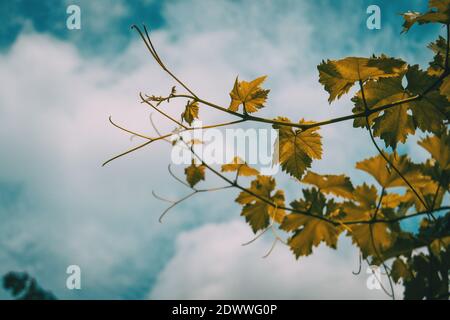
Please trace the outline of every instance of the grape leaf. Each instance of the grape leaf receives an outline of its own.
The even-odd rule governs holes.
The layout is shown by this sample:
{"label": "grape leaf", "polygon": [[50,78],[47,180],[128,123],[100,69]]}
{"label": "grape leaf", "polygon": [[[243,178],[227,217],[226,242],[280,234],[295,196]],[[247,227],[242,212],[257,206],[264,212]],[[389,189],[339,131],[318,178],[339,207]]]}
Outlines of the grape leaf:
{"label": "grape leaf", "polygon": [[[412,112],[412,115],[415,123],[421,130],[435,133],[440,131],[442,129],[444,120],[448,120],[450,113],[450,102],[437,90],[432,90],[420,99],[419,100],[411,101],[408,105]],[[419,69],[418,65],[414,65],[408,69],[406,76],[408,84],[406,90],[413,95],[421,94],[427,88],[432,86],[437,81],[437,77],[431,76],[426,72]]]}
{"label": "grape leaf", "polygon": [[391,275],[396,284],[401,279],[409,280],[411,278],[412,274],[407,265],[402,259],[398,258],[393,262],[391,269]]}
{"label": "grape leaf", "polygon": [[[436,90],[432,90],[419,99],[414,100],[390,108],[383,111],[375,112],[368,116],[369,123],[372,127],[374,136],[378,136],[385,141],[386,146],[389,146],[395,149],[398,142],[404,143],[409,134],[414,134],[417,126],[424,131],[436,132],[440,131],[443,126],[443,121],[448,118],[450,102]],[[415,65],[408,68],[406,75],[408,85],[405,90],[402,85],[403,74],[392,78],[385,78],[375,81],[369,80],[364,86],[364,92],[368,110],[372,109],[407,98],[415,97],[423,92],[426,88],[431,87],[437,81],[436,77],[430,75],[423,71],[419,70],[419,66]],[[365,107],[361,90],[351,100],[356,104],[352,111],[358,113],[365,111]],[[365,128],[367,123],[364,117],[354,119],[353,126]]]}
{"label": "grape leaf", "polygon": [[354,193],[354,201],[347,201],[343,203],[342,207],[347,216],[350,214],[354,220],[364,220],[367,216],[367,212],[375,211],[378,196],[377,194],[377,190],[375,186],[370,186],[365,183],[364,184],[355,188]]}
{"label": "grape leaf", "polygon": [[425,298],[430,299],[435,299],[438,297],[445,297],[448,293],[448,282],[441,280],[445,277],[448,277],[448,272],[450,257],[448,253],[446,258],[441,261],[432,256],[428,256],[423,253],[420,253],[408,260],[409,268],[414,270],[414,277],[404,281],[404,285],[405,289],[404,294],[404,299],[410,299],[417,300]]}
{"label": "grape leaf", "polygon": [[[283,170],[299,180],[306,169],[310,167],[313,159],[321,159],[322,153],[322,149],[321,136],[317,133],[318,127],[312,128],[304,131],[300,130],[295,130],[291,127],[279,125],[274,125],[273,127],[279,130],[277,139],[275,145],[274,161],[275,163],[279,162]],[[281,121],[290,122],[287,118],[279,118],[276,120]],[[305,123],[305,121],[301,119],[300,123]]]}
{"label": "grape leaf", "polygon": [[440,260],[441,252],[450,249],[450,211],[445,216],[441,216],[432,220],[425,217],[421,222],[418,235],[422,242],[430,244],[430,248],[435,256]]}
{"label": "grape leaf", "polygon": [[[429,208],[432,205],[433,201],[436,208],[441,204],[445,191],[446,192],[444,188],[439,190],[441,191],[437,195],[436,200],[434,200],[435,195],[438,187],[438,183],[432,180],[430,180],[425,183],[422,183],[418,185],[414,185],[414,188],[419,195],[420,195],[422,200],[426,203]],[[408,189],[405,195],[406,200],[412,204],[414,204],[417,211],[423,211],[428,209],[422,202],[415,194],[412,190]]]}
{"label": "grape leaf", "polygon": [[[254,233],[268,227],[271,219],[279,223],[283,220],[285,213],[284,209],[279,209],[278,207],[284,207],[284,193],[282,190],[278,190],[272,195],[276,185],[275,179],[271,177],[259,175],[251,182],[251,186],[248,190],[254,194],[243,191],[238,196],[235,201],[244,206],[240,215],[245,216],[246,220],[250,225]],[[259,196],[278,205],[275,207],[260,199]]]}
{"label": "grape leaf", "polygon": [[[367,107],[370,110],[392,102],[405,98],[404,90],[402,84],[402,79],[403,75],[397,77],[380,79],[377,81],[370,80],[364,84],[364,91]],[[365,108],[362,96],[362,92],[359,90],[351,100],[356,104],[352,111],[355,113],[365,112]],[[355,118],[353,125],[355,128],[357,127],[366,128],[366,120],[363,116],[359,118]],[[369,115],[369,124],[372,125],[374,120],[379,116],[380,112],[376,112]]]}
{"label": "grape leaf", "polygon": [[194,119],[198,119],[199,108],[198,101],[194,100],[192,101],[188,101],[185,107],[185,111],[182,114],[182,119],[184,119],[190,126],[194,120]]}
{"label": "grape leaf", "polygon": [[247,165],[243,160],[238,157],[234,157],[231,163],[223,165],[222,164],[221,171],[224,172],[238,172],[239,177],[240,176],[255,176],[259,174],[259,171]]}
{"label": "grape leaf", "polygon": [[450,24],[450,0],[429,0],[429,11],[422,14],[418,12],[413,12],[409,11],[403,14],[404,20],[403,29],[402,33],[406,32],[416,23],[420,24],[419,25],[431,23],[435,23]]}
{"label": "grape leaf", "polygon": [[193,162],[189,167],[185,168],[186,179],[188,183],[191,187],[193,187],[199,182],[202,180],[205,180],[205,166],[203,165],[196,165],[193,160]]}
{"label": "grape leaf", "polygon": [[[352,230],[347,234],[352,237],[352,242],[358,245],[362,253],[364,258],[371,256],[377,256],[382,255],[382,252],[391,247],[395,240],[394,234],[387,223],[361,224],[363,223],[347,226]],[[370,221],[373,217],[376,211],[377,191],[375,187],[364,184],[361,186],[356,186],[354,194],[356,202],[346,202],[342,205],[342,209],[346,216],[341,220],[345,222],[354,221]],[[377,218],[382,219],[385,217],[381,209],[377,213]]]}
{"label": "grape leaf", "polygon": [[346,198],[351,199],[353,198],[353,193],[354,189],[349,177],[342,175],[320,175],[315,173],[311,171],[308,171],[304,178],[301,181],[304,183],[315,185],[322,192],[326,194],[332,194]]}
{"label": "grape leaf", "polygon": [[[407,186],[406,184],[399,174],[392,169],[387,168],[386,162],[382,156],[378,155],[379,156],[372,157],[356,163],[356,168],[366,172],[373,176],[381,186],[385,188],[398,187],[403,187]],[[394,153],[387,156],[390,161],[399,171],[414,187],[427,184],[430,180],[429,177],[422,174],[418,165],[414,164],[406,155],[399,156],[398,154]]]}
{"label": "grape leaf", "polygon": [[399,59],[390,58],[383,55],[382,56],[369,58],[350,57],[340,60],[330,60],[324,61],[318,66],[319,74],[319,82],[324,85],[325,89],[330,95],[328,100],[330,103],[344,94],[348,92],[351,87],[359,80],[364,81],[371,79],[375,79],[398,76],[405,67],[405,62]]}
{"label": "grape leaf", "polygon": [[391,108],[384,111],[383,115],[380,116],[374,119],[373,132],[374,135],[379,137],[385,141],[386,147],[390,146],[395,150],[398,142],[405,143],[407,138],[408,134],[415,134],[415,126],[413,121],[413,117],[407,113],[408,106],[404,104]]}
{"label": "grape leaf", "polygon": [[408,201],[409,199],[409,197],[395,193],[388,193],[383,196],[382,203],[382,207],[389,208],[395,208],[400,206],[400,204],[401,204]]}
{"label": "grape leaf", "polygon": [[427,47],[432,50],[435,54],[434,58],[433,59],[429,64],[430,65],[427,71],[430,76],[440,76],[444,70],[445,66],[446,52],[447,43],[445,39],[441,36],[439,36],[437,40],[434,42],[430,43]]}
{"label": "grape leaf", "polygon": [[[281,229],[290,232],[295,232],[289,239],[288,243],[291,249],[297,258],[301,256],[306,256],[312,253],[312,248],[324,242],[332,248],[336,248],[339,234],[343,231],[342,227],[334,225],[324,220],[298,213],[287,214],[280,227]],[[304,199],[299,200],[291,203],[292,208],[298,210],[307,211],[314,215],[326,218],[332,218],[338,213],[339,209],[338,205],[332,200],[326,200],[325,196],[316,189],[303,189]]]}
{"label": "grape leaf", "polygon": [[239,81],[237,76],[235,81],[233,89],[230,93],[231,101],[229,108],[229,110],[236,112],[241,104],[242,104],[244,108],[244,112],[251,113],[258,111],[260,108],[264,107],[268,94],[271,90],[263,90],[260,86],[265,80],[268,76],[262,76],[250,82],[244,81]]}
{"label": "grape leaf", "polygon": [[417,143],[430,153],[433,158],[439,165],[443,170],[450,170],[450,136],[447,131],[439,136],[436,135],[432,136],[428,136]]}
{"label": "grape leaf", "polygon": [[441,94],[441,95],[445,96],[450,102],[450,79],[447,75],[447,77],[443,79],[442,83],[439,89]]}
{"label": "grape leaf", "polygon": [[[427,71],[430,76],[441,76],[445,69],[446,59],[449,59],[448,55],[446,58],[447,48],[447,41],[440,35],[436,41],[429,44],[428,46],[435,54],[432,62],[430,62],[430,65]],[[439,89],[441,94],[447,98],[447,100],[450,100],[450,79],[448,76],[443,79]]]}

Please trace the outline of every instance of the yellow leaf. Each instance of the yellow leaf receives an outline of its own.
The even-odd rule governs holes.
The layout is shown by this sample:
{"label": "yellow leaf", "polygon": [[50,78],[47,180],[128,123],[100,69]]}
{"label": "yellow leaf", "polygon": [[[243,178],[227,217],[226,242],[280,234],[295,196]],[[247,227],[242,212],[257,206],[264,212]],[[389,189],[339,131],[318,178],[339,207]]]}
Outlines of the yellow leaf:
{"label": "yellow leaf", "polygon": [[423,14],[417,12],[413,12],[409,11],[403,14],[404,19],[403,30],[402,32],[406,32],[416,23],[420,24],[419,25],[431,23],[435,23],[450,24],[450,0],[429,0],[429,11]]}
{"label": "yellow leaf", "polygon": [[359,80],[364,81],[371,79],[377,79],[387,77],[393,77],[399,75],[405,69],[405,62],[399,59],[389,58],[383,55],[380,57],[367,58],[355,57],[350,57],[340,60],[330,60],[324,61],[318,66],[319,74],[319,82],[324,85],[325,89],[330,95],[328,100],[330,103],[344,94],[348,92],[351,87]]}
{"label": "yellow leaf", "polygon": [[239,177],[240,176],[255,176],[259,174],[259,171],[247,165],[243,160],[238,157],[234,157],[233,161],[232,162],[228,164],[222,165],[221,170],[223,172],[238,172]]}
{"label": "yellow leaf", "polygon": [[397,258],[393,263],[391,269],[391,275],[393,279],[396,283],[398,283],[400,279],[408,280],[410,279],[412,274],[408,267],[405,263],[401,258]]}
{"label": "yellow leaf", "polygon": [[[322,149],[321,136],[317,133],[318,127],[310,129],[304,131],[300,130],[295,130],[290,127],[279,125],[274,125],[274,129],[279,129],[279,133],[275,145],[274,162],[280,163],[283,170],[300,180],[305,170],[310,167],[313,159],[321,159],[322,153]],[[289,119],[281,119],[286,122],[290,122]],[[299,123],[305,123],[302,119]],[[280,118],[276,119],[280,121]]]}
{"label": "yellow leaf", "polygon": [[262,76],[250,82],[244,81],[240,81],[236,78],[234,86],[230,93],[231,101],[229,108],[229,110],[236,112],[241,104],[242,104],[244,108],[244,112],[251,113],[258,111],[260,108],[264,107],[264,103],[266,102],[267,96],[270,90],[265,90],[260,87],[267,77],[268,76]]}
{"label": "yellow leaf", "polygon": [[450,77],[446,77],[443,81],[440,87],[440,93],[448,99],[446,100],[450,100]]}
{"label": "yellow leaf", "polygon": [[[357,244],[361,250],[363,257],[382,255],[383,251],[384,251],[391,247],[395,240],[395,236],[391,231],[388,224],[384,223],[376,223],[372,224],[364,223],[351,225],[351,231],[347,234],[352,237],[353,243]],[[353,202],[346,202],[342,205],[342,209],[346,216],[342,220],[343,222],[356,221],[370,221],[373,217],[376,211],[377,193],[375,186],[370,187],[364,184],[355,188],[355,199],[357,203]],[[377,213],[377,219],[383,219],[385,215],[381,211]]]}
{"label": "yellow leaf", "polygon": [[[443,96],[439,90],[432,90],[425,95],[422,99],[416,100],[408,103],[409,108],[412,112],[412,115],[417,127],[424,131],[436,133],[441,131],[441,129],[445,127],[444,122],[450,118],[450,103],[445,96]],[[408,69],[406,76],[408,83],[406,90],[411,94],[414,95],[422,94],[424,88],[432,87],[438,78],[427,73],[419,69],[418,65],[414,65]]]}
{"label": "yellow leaf", "polygon": [[293,213],[286,216],[281,228],[284,230],[289,231],[296,230],[293,236],[289,239],[288,244],[296,257],[311,255],[313,246],[318,246],[322,241],[332,248],[336,248],[338,236],[342,230],[342,227],[337,227],[325,221],[315,218]]}
{"label": "yellow leaf", "polygon": [[[377,81],[370,80],[364,84],[364,94],[368,110],[373,109],[404,98],[405,94],[402,84],[402,79],[403,75],[397,77],[380,79]],[[362,92],[358,91],[352,100],[355,104],[355,108],[352,109],[353,113],[365,112],[365,107],[362,96]],[[365,128],[366,126],[366,121],[365,117],[355,118],[353,126]],[[374,112],[369,117],[369,124],[372,125],[374,120],[379,116],[380,112]]]}
{"label": "yellow leaf", "polygon": [[[440,191],[437,196],[435,201],[434,196],[438,187],[438,183],[434,181],[430,180],[426,182],[426,183],[414,186],[416,192],[420,195],[422,200],[430,207],[434,200],[435,203],[435,207],[438,207],[442,201],[445,192],[445,188],[440,188]],[[408,189],[405,195],[405,199],[411,203],[414,203],[417,211],[423,211],[428,209],[423,204],[421,200],[417,198],[417,197],[412,191]]]}
{"label": "yellow leaf", "polygon": [[[392,169],[388,170],[386,162],[382,156],[380,155],[356,163],[356,168],[366,172],[373,176],[381,186],[385,188],[398,187],[403,187],[407,186],[403,179]],[[395,153],[390,155],[387,155],[390,161],[399,171],[414,187],[424,185],[430,181],[429,177],[422,174],[418,166],[412,163],[406,155],[399,156],[399,155]]]}
{"label": "yellow leaf", "polygon": [[354,189],[349,177],[347,177],[344,175],[320,175],[315,173],[309,170],[302,180],[303,183],[311,184],[317,186],[321,192],[328,194],[330,193],[339,196],[350,199],[354,198],[353,193]]}
{"label": "yellow leaf", "polygon": [[449,250],[450,246],[450,236],[445,236],[445,237],[433,240],[430,246],[430,248],[435,256],[439,257],[441,253],[441,250]]}
{"label": "yellow leaf", "polygon": [[186,179],[190,186],[193,187],[199,182],[202,180],[205,180],[205,166],[203,165],[199,165],[197,166],[193,161],[192,163],[189,167],[185,168]]}
{"label": "yellow leaf", "polygon": [[389,208],[396,208],[403,202],[404,202],[408,201],[408,197],[404,195],[402,195],[395,193],[388,193],[390,194],[385,194],[382,199],[382,207]]}
{"label": "yellow leaf", "polygon": [[[241,215],[245,216],[246,220],[250,225],[254,233],[268,227],[271,219],[279,223],[283,220],[285,213],[284,209],[280,209],[284,206],[285,199],[283,190],[278,190],[272,195],[276,185],[275,179],[271,177],[258,175],[251,183],[251,185],[248,190],[254,194],[250,194],[249,192],[243,191],[238,196],[235,201],[244,206]],[[261,197],[275,204],[277,206],[274,206],[261,199]]]}
{"label": "yellow leaf", "polygon": [[[434,58],[429,67],[427,71],[430,76],[440,76],[444,71],[446,55],[446,40],[441,36],[434,42],[430,43],[427,47],[432,50],[435,54]],[[441,94],[446,95],[442,91],[441,89]],[[448,78],[448,77],[444,79],[444,83]]]}
{"label": "yellow leaf", "polygon": [[188,101],[185,107],[185,111],[182,114],[182,119],[184,119],[190,126],[194,120],[194,119],[198,119],[198,115],[199,109],[198,102],[194,100],[195,101]]}
{"label": "yellow leaf", "polygon": [[342,208],[347,217],[346,221],[352,220],[357,221],[368,220],[368,213],[369,213],[375,210],[378,196],[375,186],[369,186],[364,183],[364,184],[355,188],[354,193],[354,201],[350,201],[342,203]]}
{"label": "yellow leaf", "polygon": [[433,158],[439,163],[440,167],[444,170],[450,170],[450,135],[446,132],[439,136],[429,136],[422,140],[417,143],[430,153]]}
{"label": "yellow leaf", "polygon": [[[325,242],[329,247],[336,248],[339,235],[344,229],[340,226],[336,226],[322,219],[297,213],[287,215],[280,226],[281,229],[293,233],[287,242],[297,258],[301,256],[306,256],[312,253],[313,247],[318,246],[321,242]],[[332,200],[326,201],[325,196],[316,189],[303,189],[304,199],[292,202],[291,205],[294,209],[307,211],[316,216],[321,216],[328,219],[332,218],[338,209],[337,204]],[[327,211],[324,213],[325,207]]]}
{"label": "yellow leaf", "polygon": [[[352,231],[351,235],[353,243],[357,244],[361,250],[364,258],[369,256],[378,257],[378,256],[382,257],[384,251],[391,247],[395,240],[391,231],[388,224],[384,223],[376,223],[374,224],[359,224],[351,226]],[[380,219],[384,217],[382,214],[378,214]]]}

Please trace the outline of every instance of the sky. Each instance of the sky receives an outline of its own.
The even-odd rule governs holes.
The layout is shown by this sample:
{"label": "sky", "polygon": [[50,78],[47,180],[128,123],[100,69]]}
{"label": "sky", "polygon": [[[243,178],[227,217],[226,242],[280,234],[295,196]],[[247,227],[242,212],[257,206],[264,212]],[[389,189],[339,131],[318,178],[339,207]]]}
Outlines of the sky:
{"label": "sky", "polygon": [[[402,19],[398,14],[407,10],[424,11],[426,0],[268,1],[213,1],[99,0],[95,1],[1,0],[0,5],[0,144],[0,275],[12,270],[27,272],[58,297],[68,299],[92,299],[287,298],[344,298],[383,299],[387,297],[381,290],[367,290],[365,266],[359,276],[351,273],[358,269],[358,252],[346,236],[340,238],[338,251],[322,246],[315,249],[313,255],[296,260],[286,247],[278,246],[268,258],[262,258],[273,243],[269,234],[248,246],[241,246],[254,236],[239,214],[240,208],[234,201],[236,190],[197,196],[172,210],[160,224],[157,219],[167,204],[152,197],[152,190],[175,200],[190,192],[168,175],[167,166],[170,161],[170,145],[155,144],[101,168],[102,161],[136,144],[137,140],[110,126],[108,117],[141,132],[153,134],[149,119],[150,110],[139,103],[139,92],[160,95],[167,94],[174,83],[153,61],[135,32],[130,29],[131,24],[146,23],[159,53],[168,66],[202,97],[222,105],[229,104],[229,92],[237,75],[248,80],[267,73],[266,86],[271,89],[268,105],[259,115],[267,117],[283,116],[319,120],[348,114],[352,108],[349,95],[329,106],[326,93],[318,82],[317,66],[322,60],[385,53],[425,67],[433,54],[425,47],[442,31],[436,26],[415,27],[407,34],[400,35]],[[322,173],[347,173],[357,182],[374,181],[354,168],[354,162],[376,154],[366,134],[346,122],[321,129],[325,152],[322,160],[314,163],[313,170]],[[73,264],[80,265],[82,272],[82,290],[67,290],[66,285],[66,267]],[[66,7],[73,3],[81,8],[81,30],[68,30]],[[368,30],[366,8],[374,3],[381,8],[381,30]],[[411,139],[399,149],[417,160],[425,160],[426,154]],[[298,188],[279,173],[279,179],[291,200],[298,196]],[[202,110],[202,120],[213,123],[224,119],[224,115]],[[170,124],[158,117],[158,125],[163,132],[173,128]],[[184,102],[174,102],[172,107],[180,111]],[[183,167],[174,167],[181,176]],[[0,290],[0,299],[9,295]],[[212,179],[207,183],[214,185],[219,181]]]}

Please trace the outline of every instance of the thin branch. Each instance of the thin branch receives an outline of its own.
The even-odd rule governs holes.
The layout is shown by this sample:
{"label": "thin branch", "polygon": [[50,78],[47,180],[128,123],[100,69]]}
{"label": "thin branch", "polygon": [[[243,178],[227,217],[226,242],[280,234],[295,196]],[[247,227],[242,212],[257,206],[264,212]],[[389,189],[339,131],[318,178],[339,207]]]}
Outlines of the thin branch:
{"label": "thin branch", "polygon": [[[360,224],[383,223],[392,223],[418,216],[428,214],[431,212],[446,210],[450,209],[450,206],[446,206],[430,210],[423,211],[404,216],[388,219],[365,220],[342,222],[329,219],[323,216],[315,215],[309,212],[296,209],[290,207],[280,206],[268,199],[252,192],[252,191],[238,184],[237,181],[232,181],[206,163],[190,148],[189,148],[194,155],[200,160],[203,165],[220,178],[229,184],[229,186],[237,188],[255,197],[269,205],[276,207],[281,210],[285,210],[291,212],[305,215],[310,217],[319,219],[335,225],[335,226],[343,224],[347,225]],[[147,145],[156,140],[160,140],[164,137],[172,135],[170,134],[165,136],[161,136],[148,141],[143,144],[133,148],[114,157],[105,162],[103,166],[120,157],[142,148]],[[185,130],[200,129],[198,128],[189,128]],[[211,125],[206,127],[212,127]],[[184,143],[187,143],[183,140]]]}
{"label": "thin branch", "polygon": [[[367,113],[372,114],[378,112],[406,103],[415,101],[421,99],[445,78],[448,74],[448,62],[446,58],[446,67],[444,73],[438,78],[436,82],[429,87],[425,89],[423,93],[404,99],[400,100],[377,107],[365,112],[356,113],[351,115],[336,118],[311,124],[286,123],[284,122],[253,116],[246,113],[241,114],[207,101],[200,98],[183,82],[170,71],[161,60],[154,47],[145,25],[144,26],[146,37],[146,39],[140,29],[135,25],[131,26],[138,31],[138,32],[152,56],[165,72],[169,74],[172,78],[190,93],[192,95],[171,95],[167,100],[173,97],[186,97],[194,99],[203,104],[207,105],[223,112],[228,113],[246,120],[280,125],[301,128],[299,129],[306,130],[317,127],[367,116]],[[447,52],[448,50],[449,43],[447,38]],[[447,33],[449,36],[449,29],[447,24]]]}
{"label": "thin branch", "polygon": [[155,106],[153,104],[143,97],[142,93],[139,93],[139,95],[142,101],[141,102],[141,103],[145,103],[164,116],[175,123],[181,127],[185,129],[187,129],[187,127],[183,124],[166,113],[161,110]]}
{"label": "thin branch", "polygon": [[[376,248],[373,232],[373,224],[370,224],[369,227],[371,241],[373,249],[378,259],[382,264],[388,278],[388,280],[391,292],[392,293],[388,295],[394,300],[395,300],[395,294],[390,273],[377,247]],[[383,185],[381,192],[380,198],[375,210],[373,217],[373,219],[376,219],[378,213],[381,207],[382,201],[383,198],[385,194],[385,189]]]}
{"label": "thin branch", "polygon": [[450,26],[448,23],[446,26],[447,37],[446,48],[445,66],[445,69],[446,71],[449,70],[449,59],[450,41]]}
{"label": "thin branch", "polygon": [[374,222],[379,223],[393,223],[419,216],[426,215],[427,215],[431,212],[435,212],[447,210],[450,210],[450,206],[441,206],[443,207],[432,209],[434,210],[426,210],[417,212],[407,215],[389,219],[378,219],[374,220]]}
{"label": "thin branch", "polygon": [[121,157],[131,153],[144,147],[148,145],[154,141],[155,140],[150,140],[136,147],[130,149],[113,157],[106,161],[102,164],[102,167],[106,165],[114,160],[115,160]]}
{"label": "thin branch", "polygon": [[112,121],[112,117],[110,115],[109,117],[109,122],[115,127],[119,129],[128,133],[132,134],[132,137],[137,136],[145,139],[152,140],[154,139],[150,137],[136,132],[132,131],[121,126]]}
{"label": "thin branch", "polygon": [[[378,278],[377,274],[375,272],[371,267],[371,265],[367,258],[365,260],[369,267],[372,271],[372,274],[376,279],[380,285],[385,294],[392,298],[391,293],[389,293],[382,283],[381,278]],[[381,272],[380,273],[381,275]]]}
{"label": "thin branch", "polygon": [[166,208],[160,216],[158,220],[161,224],[164,216],[174,207],[180,203],[188,199],[197,193],[197,192],[195,189],[194,191],[190,193],[178,200],[173,202],[168,208]]}
{"label": "thin branch", "polygon": [[265,258],[269,257],[269,256],[273,251],[274,250],[276,245],[279,241],[278,237],[277,239],[276,237],[273,241],[272,245],[268,252],[263,256],[261,257],[265,259]]}
{"label": "thin branch", "polygon": [[146,146],[155,141],[163,140],[170,143],[167,139],[173,136],[173,135],[177,135],[183,132],[197,130],[203,130],[220,127],[233,125],[239,123],[243,122],[243,120],[238,120],[229,122],[210,125],[199,127],[188,127],[182,130],[177,131],[154,138],[148,137],[144,135],[136,133],[133,131],[124,128],[114,123],[110,120],[111,123],[116,127],[122,130],[135,135],[150,140],[136,147],[130,149],[111,158],[103,163],[102,166],[104,166],[113,161],[121,157],[138,150]]}
{"label": "thin branch", "polygon": [[[349,115],[313,123],[309,124],[292,123],[259,117],[248,114],[243,114],[229,110],[229,109],[203,99],[189,95],[178,94],[180,95],[171,95],[171,96],[162,98],[162,100],[166,101],[173,98],[181,98],[196,99],[200,103],[229,114],[240,118],[246,121],[251,121],[276,125],[299,128],[299,129],[306,130],[354,119],[358,118],[362,118],[366,116],[366,112],[360,112]],[[369,115],[378,112],[403,104],[422,99],[421,95],[416,95],[377,107],[369,110]]]}
{"label": "thin branch", "polygon": [[164,198],[156,194],[157,193],[153,190],[152,189],[152,194],[156,199],[166,202],[170,203],[174,203],[175,201]]}
{"label": "thin branch", "polygon": [[139,34],[147,47],[147,48],[154,58],[165,72],[167,73],[178,83],[185,89],[193,96],[196,97],[196,94],[189,88],[170,71],[165,65],[162,61],[154,48],[154,47],[149,36],[146,28],[144,24],[144,29],[147,36],[147,42],[146,40],[140,29],[135,25],[133,25],[132,28],[136,29]]}
{"label": "thin branch", "polygon": [[352,271],[352,274],[355,275],[359,275],[361,273],[362,265],[362,253],[359,253],[358,257],[359,255],[358,270],[359,271],[354,272],[356,271]]}
{"label": "thin branch", "polygon": [[[366,111],[346,116],[315,123],[309,124],[287,123],[280,121],[262,118],[244,114],[237,113],[197,97],[188,87],[169,71],[160,58],[153,46],[145,26],[144,28],[147,38],[147,40],[137,26],[132,26],[137,30],[152,56],[157,62],[170,76],[187,90],[192,95],[172,95],[162,100],[180,97],[195,99],[199,102],[224,112],[237,116],[240,120],[223,124],[201,127],[204,128],[210,128],[224,125],[228,125],[248,121],[255,121],[285,126],[296,127],[305,130],[317,127],[361,117],[366,117],[366,122],[368,122],[368,115],[399,105],[421,99],[431,89],[427,88],[422,95],[418,95],[404,99],[381,106],[369,110],[365,102]],[[269,205],[276,206],[271,200],[264,198],[241,186],[236,181],[232,181],[207,164],[194,153],[195,156],[211,171],[226,182],[232,187],[235,187],[255,197]],[[392,223],[431,212],[448,209],[448,206],[430,210],[391,219],[376,219],[360,221],[353,221],[345,222],[345,225],[370,223],[369,224],[382,222],[387,223]],[[341,225],[342,221],[334,221],[324,217],[287,207],[278,207],[281,209],[326,221],[335,225]],[[181,123],[169,116],[151,103],[140,94],[143,103],[146,103],[175,123],[184,127]],[[127,151],[109,160],[102,165],[104,165],[117,158],[141,148],[157,139],[154,139]],[[393,164],[391,166],[404,180],[415,194],[418,195],[409,183]],[[448,74],[448,68],[447,68],[432,87],[441,82]],[[376,148],[389,164],[389,161],[375,142]],[[158,139],[163,139],[169,137],[175,133],[172,133],[164,136],[160,136]],[[185,128],[185,130],[193,130],[201,128]],[[375,143],[371,130],[369,130],[373,142]],[[363,90],[362,82],[360,80],[361,89]],[[422,201],[421,197],[417,197]]]}
{"label": "thin branch", "polygon": [[153,194],[156,198],[160,199],[163,201],[172,203],[169,207],[165,209],[158,219],[161,224],[162,220],[165,215],[173,208],[182,202],[190,198],[196,194],[198,193],[207,192],[211,192],[218,191],[230,188],[230,186],[225,186],[223,187],[219,187],[204,189],[196,189],[192,187],[190,187],[193,191],[180,199],[175,201],[171,201],[163,198],[159,196],[154,193]]}
{"label": "thin branch", "polygon": [[366,99],[365,94],[364,88],[362,80],[359,80],[359,84],[362,98],[366,114],[365,118],[366,122],[366,127],[369,132],[370,138],[373,144],[379,153],[390,167],[396,172],[407,185],[419,200],[423,204],[425,208],[429,208],[426,203],[411,184],[397,168],[389,159],[381,149],[378,145],[374,138],[370,124],[369,119],[369,115],[368,111],[370,110],[368,107]]}
{"label": "thin branch", "polygon": [[171,169],[171,165],[169,163],[168,167],[168,171],[171,176],[177,181],[185,186],[189,188],[191,188],[191,186],[189,185],[184,181],[173,173]]}
{"label": "thin branch", "polygon": [[242,246],[246,246],[254,242],[258,239],[269,230],[273,223],[272,221],[271,225],[270,225],[267,227],[261,232],[250,240],[246,242],[241,244]]}

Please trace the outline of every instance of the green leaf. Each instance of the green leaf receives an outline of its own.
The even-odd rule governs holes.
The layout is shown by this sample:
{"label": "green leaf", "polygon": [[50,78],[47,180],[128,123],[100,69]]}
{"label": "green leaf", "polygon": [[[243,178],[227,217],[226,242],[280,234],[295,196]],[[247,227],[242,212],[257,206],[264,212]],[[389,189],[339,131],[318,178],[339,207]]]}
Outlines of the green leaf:
{"label": "green leaf", "polygon": [[[295,178],[300,179],[307,168],[311,167],[312,159],[321,159],[322,153],[322,147],[321,136],[316,132],[320,129],[318,127],[306,130],[295,130],[291,127],[279,125],[274,125],[274,129],[279,129],[279,133],[275,145],[275,152],[274,157],[275,163],[280,163],[283,170]],[[276,120],[281,121],[290,122],[287,118],[279,118]],[[302,119],[299,123],[305,123]]]}
{"label": "green leaf", "polygon": [[354,198],[353,197],[353,193],[354,189],[349,177],[342,175],[320,175],[315,173],[309,170],[301,182],[305,183],[315,185],[320,191],[326,194],[334,194],[334,195],[350,199]]}
{"label": "green leaf", "polygon": [[[249,190],[251,193],[244,191],[241,192],[235,201],[244,206],[241,215],[245,216],[246,220],[250,225],[254,233],[268,227],[271,219],[279,223],[283,220],[285,213],[284,209],[280,209],[277,207],[284,207],[284,193],[282,190],[278,190],[273,194],[276,184],[275,180],[272,177],[259,175],[251,183]],[[277,205],[276,207],[262,200],[261,197]]]}
{"label": "green leaf", "polygon": [[318,66],[319,74],[319,82],[324,85],[325,89],[330,95],[328,100],[330,103],[344,94],[348,92],[355,82],[361,80],[363,82],[370,79],[376,79],[388,77],[393,77],[399,75],[405,69],[405,62],[399,59],[390,58],[386,56],[382,55],[383,56],[370,58],[350,57],[340,60],[330,60],[324,61]]}
{"label": "green leaf", "polygon": [[234,86],[230,93],[231,101],[229,108],[229,110],[236,112],[241,104],[244,106],[244,111],[248,113],[252,113],[257,111],[261,108],[264,107],[268,94],[271,90],[265,90],[260,87],[267,77],[268,76],[262,76],[250,82],[244,81],[239,81],[237,76]]}

